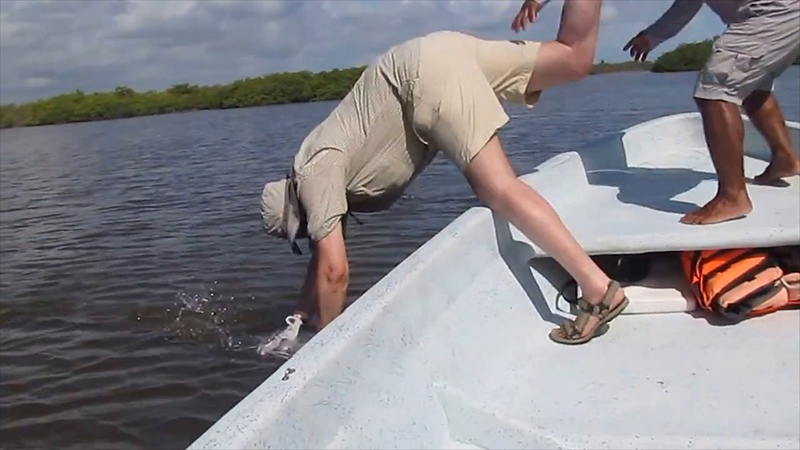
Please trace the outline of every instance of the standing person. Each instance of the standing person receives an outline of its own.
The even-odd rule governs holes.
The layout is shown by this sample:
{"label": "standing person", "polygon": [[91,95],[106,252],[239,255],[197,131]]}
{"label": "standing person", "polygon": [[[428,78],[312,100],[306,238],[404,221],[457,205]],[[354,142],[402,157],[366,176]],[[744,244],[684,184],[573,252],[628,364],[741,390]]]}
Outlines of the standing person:
{"label": "standing person", "polygon": [[644,61],[649,53],[661,43],[675,35],[688,24],[705,2],[727,25],[726,31],[714,42],[711,56],[699,74],[694,92],[694,97],[702,116],[705,136],[719,181],[718,191],[715,197],[704,206],[684,216],[680,221],[687,224],[711,224],[745,216],[753,209],[746,189],[743,158],[744,129],[739,107],[743,108],[755,126],[768,142],[772,155],[770,165],[753,180],[760,184],[777,184],[782,178],[800,174],[800,161],[793,151],[788,130],[777,101],[771,91],[775,80],[792,64],[800,52],[800,0],[675,0],[671,7],[654,23],[631,39],[624,47],[634,59]]}
{"label": "standing person", "polygon": [[[555,341],[567,344],[584,343],[607,330],[605,323],[618,315],[628,304],[622,289],[593,262],[569,232],[549,203],[529,186],[518,179],[508,161],[496,131],[509,121],[500,100],[519,102],[533,108],[544,89],[580,79],[590,73],[594,59],[602,0],[565,0],[557,40],[549,42],[484,40],[458,32],[438,32],[406,41],[388,50],[369,66],[334,111],[303,140],[288,178],[265,184],[261,202],[264,227],[270,235],[288,239],[295,252],[301,251],[295,240],[308,237],[312,255],[307,272],[304,295],[283,338],[294,339],[299,326],[316,313],[321,329],[342,312],[349,275],[342,221],[350,211],[367,212],[387,209],[441,150],[459,168],[480,200],[514,225],[564,267],[577,280],[586,298],[579,301],[580,312],[575,322],[569,321],[549,335]],[[540,4],[526,0],[511,27],[518,31],[536,18]],[[280,344],[277,338],[262,348],[266,351]]]}

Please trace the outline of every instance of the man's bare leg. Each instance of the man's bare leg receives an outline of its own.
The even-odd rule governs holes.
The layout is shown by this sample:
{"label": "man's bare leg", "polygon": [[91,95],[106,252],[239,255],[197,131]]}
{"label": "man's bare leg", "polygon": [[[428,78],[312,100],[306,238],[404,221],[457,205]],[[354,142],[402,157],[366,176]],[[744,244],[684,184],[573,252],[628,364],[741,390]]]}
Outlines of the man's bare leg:
{"label": "man's bare leg", "polygon": [[[598,304],[605,293],[611,280],[594,262],[572,236],[550,204],[533,189],[518,179],[507,159],[498,137],[494,136],[473,159],[465,170],[465,174],[476,195],[494,211],[521,230],[527,237],[565,268],[575,279],[580,286],[585,298],[589,303]],[[584,336],[592,333],[596,327],[597,319],[591,317],[584,331]],[[622,301],[624,294],[619,290],[610,307],[615,307]]]}
{"label": "man's bare leg", "polygon": [[718,178],[718,190],[716,196],[705,205],[681,218],[682,223],[699,225],[717,223],[745,216],[752,211],[752,205],[746,190],[743,155],[743,141],[744,137],[743,122],[737,105],[729,102],[717,100],[708,100],[696,98],[702,117],[705,137]]}
{"label": "man's bare leg", "polygon": [[[523,232],[528,238],[552,257],[574,277],[580,287],[586,301],[595,305],[599,303],[609,287],[610,279],[594,262],[573,237],[549,203],[534,190],[516,177],[507,159],[498,137],[494,136],[483,148],[467,167],[465,173],[473,189],[481,200]],[[578,80],[590,74],[595,54],[602,0],[566,0],[562,10],[561,22],[556,40],[543,43],[537,55],[536,68],[527,86],[527,92],[531,93]],[[598,322],[596,318],[590,317],[582,334],[586,336],[594,332]],[[619,290],[611,302],[610,308],[618,306],[625,296]]]}
{"label": "man's bare leg", "polygon": [[764,137],[769,144],[772,155],[772,160],[764,172],[754,178],[755,182],[761,184],[774,184],[782,178],[800,174],[800,161],[793,151],[791,140],[784,118],[777,101],[772,93],[767,91],[755,91],[744,100],[743,107],[754,125]]}
{"label": "man's bare leg", "polygon": [[528,85],[528,92],[534,92],[575,81],[590,74],[595,56],[602,0],[567,0],[563,6],[560,26],[556,40],[542,43],[536,59],[536,68]]}

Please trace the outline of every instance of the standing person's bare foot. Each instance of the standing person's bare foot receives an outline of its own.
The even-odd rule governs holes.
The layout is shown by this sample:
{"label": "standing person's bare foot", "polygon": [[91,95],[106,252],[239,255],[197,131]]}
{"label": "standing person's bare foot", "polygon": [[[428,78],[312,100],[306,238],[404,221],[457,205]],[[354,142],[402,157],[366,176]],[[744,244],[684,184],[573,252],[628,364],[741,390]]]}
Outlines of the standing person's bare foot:
{"label": "standing person's bare foot", "polygon": [[683,216],[680,221],[685,224],[698,225],[713,224],[743,217],[752,212],[752,205],[746,191],[739,195],[731,197],[718,194],[709,202],[701,208]]}
{"label": "standing person's bare foot", "polygon": [[800,174],[800,159],[792,153],[782,152],[773,154],[773,159],[765,170],[759,175],[753,178],[754,184],[767,185],[775,185],[781,182],[782,178],[790,177]]}

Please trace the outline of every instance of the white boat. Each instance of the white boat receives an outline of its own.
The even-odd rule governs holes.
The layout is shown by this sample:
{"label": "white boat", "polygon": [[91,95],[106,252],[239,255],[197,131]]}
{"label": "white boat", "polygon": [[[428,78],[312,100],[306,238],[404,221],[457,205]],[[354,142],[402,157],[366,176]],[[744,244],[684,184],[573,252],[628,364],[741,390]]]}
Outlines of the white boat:
{"label": "white boat", "polygon": [[[575,151],[553,157],[522,178],[547,198],[590,255],[653,254],[656,262],[647,279],[626,288],[631,304],[606,334],[580,346],[563,346],[548,340],[548,331],[572,316],[568,304],[557,295],[569,276],[516,229],[483,207],[469,209],[380,280],[340,316],[191,444],[191,449],[452,448],[615,448],[800,448],[800,310],[785,310],[729,326],[715,325],[698,312],[676,265],[675,252],[683,250],[800,244],[800,180],[795,176],[788,187],[749,186],[755,209],[747,218],[715,225],[691,226],[679,223],[681,215],[712,198],[717,185],[698,114],[688,112],[645,122]],[[770,153],[764,141],[746,120],[746,174],[751,177],[766,168]],[[800,124],[789,122],[795,148],[800,142]]]}

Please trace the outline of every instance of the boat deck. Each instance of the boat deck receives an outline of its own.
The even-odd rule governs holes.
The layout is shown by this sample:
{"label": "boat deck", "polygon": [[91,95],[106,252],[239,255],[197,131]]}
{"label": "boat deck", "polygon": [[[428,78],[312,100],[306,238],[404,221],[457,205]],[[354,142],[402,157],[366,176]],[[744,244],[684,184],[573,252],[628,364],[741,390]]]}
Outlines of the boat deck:
{"label": "boat deck", "polygon": [[[689,149],[678,157],[660,159],[662,167],[657,168],[645,161],[633,166],[602,169],[587,173],[578,153],[562,154],[550,163],[554,167],[561,166],[557,172],[571,180],[569,193],[560,193],[565,187],[541,171],[524,177],[548,198],[559,198],[554,207],[570,230],[589,253],[628,253],[699,248],[771,246],[776,245],[796,245],[800,243],[800,176],[788,178],[784,187],[747,184],[754,210],[744,218],[712,225],[690,226],[679,222],[683,215],[701,206],[714,197],[717,187],[717,179],[706,148]],[[745,157],[745,176],[752,177],[762,172],[767,165],[765,161],[752,157]],[[527,243],[538,254],[544,254],[518,230],[512,227],[513,239]]]}
{"label": "boat deck", "polygon": [[[797,311],[788,311],[730,326],[713,326],[704,318],[687,314],[624,315],[613,322],[610,332],[584,346],[562,347],[544,338],[551,325],[532,306],[528,294],[520,291],[513,275],[499,268],[487,271],[420,340],[417,349],[405,353],[420,360],[403,362],[402,376],[422,377],[430,383],[429,391],[441,404],[425,416],[443,414],[448,432],[439,445],[450,448],[447,439],[479,448],[768,448],[797,448],[800,435],[800,316]],[[440,336],[458,336],[457,344]],[[633,297],[632,310],[639,306]],[[422,355],[448,355],[430,358]]]}
{"label": "boat deck", "polygon": [[[568,278],[563,268],[537,250],[520,232],[484,208],[472,208],[464,213],[390,272],[197,440],[190,448],[303,448],[776,448],[799,449],[800,441],[800,310],[782,311],[729,326],[717,325],[696,311],[675,268],[674,250],[800,243],[800,179],[783,188],[754,186],[749,189],[756,209],[745,219],[709,226],[690,226],[679,223],[680,215],[712,198],[716,186],[698,115],[678,115],[645,123],[584,151],[557,156],[524,178],[550,201],[585,248],[592,254],[659,252],[661,258],[648,279],[626,288],[632,302],[625,314],[613,321],[609,332],[583,346],[564,346],[548,340],[547,333],[572,314],[557,294]],[[749,177],[764,169],[766,148],[749,127],[746,170]],[[792,123],[792,139],[800,144],[800,126]]]}

